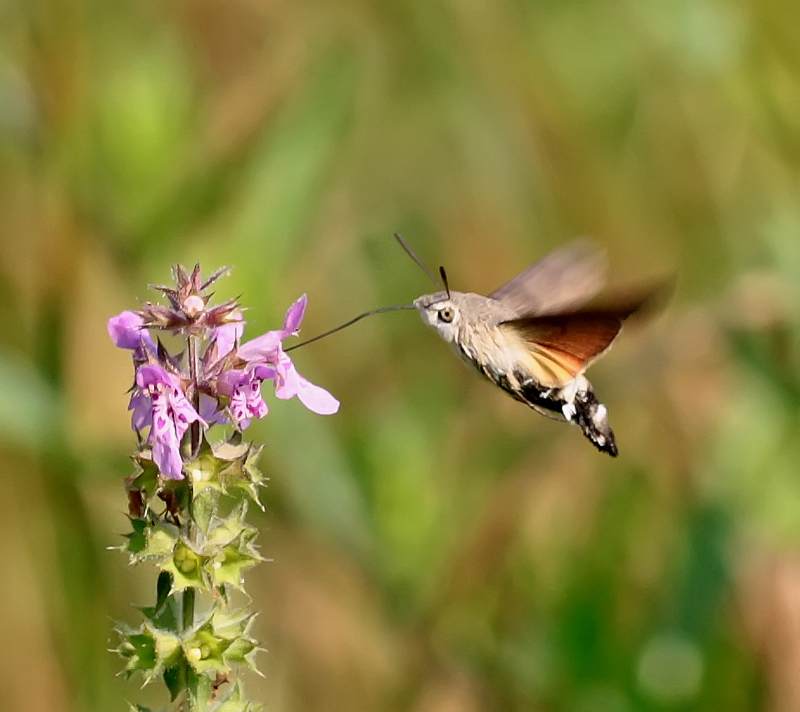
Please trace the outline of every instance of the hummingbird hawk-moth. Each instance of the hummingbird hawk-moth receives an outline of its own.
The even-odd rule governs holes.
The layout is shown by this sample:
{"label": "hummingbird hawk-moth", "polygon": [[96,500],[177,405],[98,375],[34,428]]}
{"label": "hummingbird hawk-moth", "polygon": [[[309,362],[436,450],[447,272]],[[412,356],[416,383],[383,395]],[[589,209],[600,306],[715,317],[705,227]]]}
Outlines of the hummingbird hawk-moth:
{"label": "hummingbird hawk-moth", "polygon": [[604,261],[599,252],[583,241],[577,241],[552,252],[487,296],[450,290],[445,270],[440,267],[438,280],[399,234],[394,234],[403,248],[434,281],[442,283],[443,291],[421,296],[411,304],[384,308],[367,312],[336,328],[293,347],[304,345],[342,329],[371,314],[403,309],[417,309],[425,323],[434,328],[445,341],[451,343],[462,358],[490,381],[540,414],[577,425],[598,450],[616,456],[618,451],[606,408],[596,397],[591,384],[584,374],[587,368],[610,348],[627,318],[642,308],[653,296],[649,294],[596,306],[590,304],[604,283]]}

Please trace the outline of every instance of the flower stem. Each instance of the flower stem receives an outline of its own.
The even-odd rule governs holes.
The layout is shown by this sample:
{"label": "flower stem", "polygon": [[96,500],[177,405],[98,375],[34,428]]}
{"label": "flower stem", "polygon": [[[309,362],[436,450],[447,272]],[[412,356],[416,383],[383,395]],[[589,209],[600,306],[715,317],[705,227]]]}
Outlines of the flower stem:
{"label": "flower stem", "polygon": [[[199,403],[199,391],[198,387],[199,359],[197,347],[197,338],[190,334],[187,339],[189,372],[192,390],[191,394],[193,407],[198,411]],[[195,598],[196,594],[195,588],[189,587],[183,591],[182,612],[182,627],[184,631],[191,629],[194,622]],[[191,451],[193,458],[199,451],[201,434],[200,423],[196,421],[190,424]],[[191,482],[189,482],[189,510],[191,513],[192,493]],[[187,529],[191,528],[191,520],[186,522]]]}
{"label": "flower stem", "polygon": [[196,592],[194,588],[190,587],[185,589],[183,593],[182,610],[182,627],[184,631],[188,630],[193,626],[194,620],[195,596]]}
{"label": "flower stem", "polygon": [[[192,404],[195,410],[199,412],[199,396],[200,394],[198,386],[199,362],[199,356],[197,346],[197,337],[190,334],[187,339],[189,372],[192,390],[191,395]],[[191,448],[192,457],[195,457],[199,451],[201,442],[201,425],[199,421],[195,421],[190,424]]]}

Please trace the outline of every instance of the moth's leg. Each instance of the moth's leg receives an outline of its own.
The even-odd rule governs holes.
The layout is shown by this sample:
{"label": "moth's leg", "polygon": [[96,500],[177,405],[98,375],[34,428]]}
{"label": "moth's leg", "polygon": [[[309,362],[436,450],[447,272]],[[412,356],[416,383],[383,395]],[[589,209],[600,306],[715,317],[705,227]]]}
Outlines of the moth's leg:
{"label": "moth's leg", "polygon": [[575,400],[579,390],[585,390],[585,386],[588,385],[582,376],[577,376],[560,390],[560,396],[564,402],[562,406],[562,413],[567,421],[574,422],[577,411]]}

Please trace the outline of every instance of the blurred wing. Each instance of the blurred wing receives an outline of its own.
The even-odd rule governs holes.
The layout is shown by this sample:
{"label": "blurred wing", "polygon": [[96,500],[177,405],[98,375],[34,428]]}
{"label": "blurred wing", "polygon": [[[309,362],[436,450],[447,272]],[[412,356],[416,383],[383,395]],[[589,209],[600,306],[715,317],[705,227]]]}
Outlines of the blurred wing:
{"label": "blurred wing", "polygon": [[529,365],[533,373],[545,388],[563,386],[583,371],[609,348],[621,329],[625,319],[637,310],[644,302],[640,301],[630,305],[614,309],[602,309],[547,316],[526,317],[501,323],[499,328],[511,330],[524,341],[531,359]]}
{"label": "blurred wing", "polygon": [[604,283],[605,261],[602,254],[587,242],[581,240],[555,250],[488,296],[515,310],[521,317],[556,313],[579,307],[596,295]]}

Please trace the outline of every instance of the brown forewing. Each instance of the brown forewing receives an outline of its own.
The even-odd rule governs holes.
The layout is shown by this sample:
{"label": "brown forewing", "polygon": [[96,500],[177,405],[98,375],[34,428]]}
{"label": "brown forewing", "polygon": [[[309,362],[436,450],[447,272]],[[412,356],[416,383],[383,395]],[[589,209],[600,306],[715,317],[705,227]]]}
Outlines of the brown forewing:
{"label": "brown forewing", "polygon": [[502,327],[512,330],[526,342],[532,356],[549,376],[543,385],[560,385],[578,375],[594,360],[607,350],[620,331],[624,321],[641,306],[642,300],[621,308],[588,310],[556,315],[527,317],[503,322]]}

